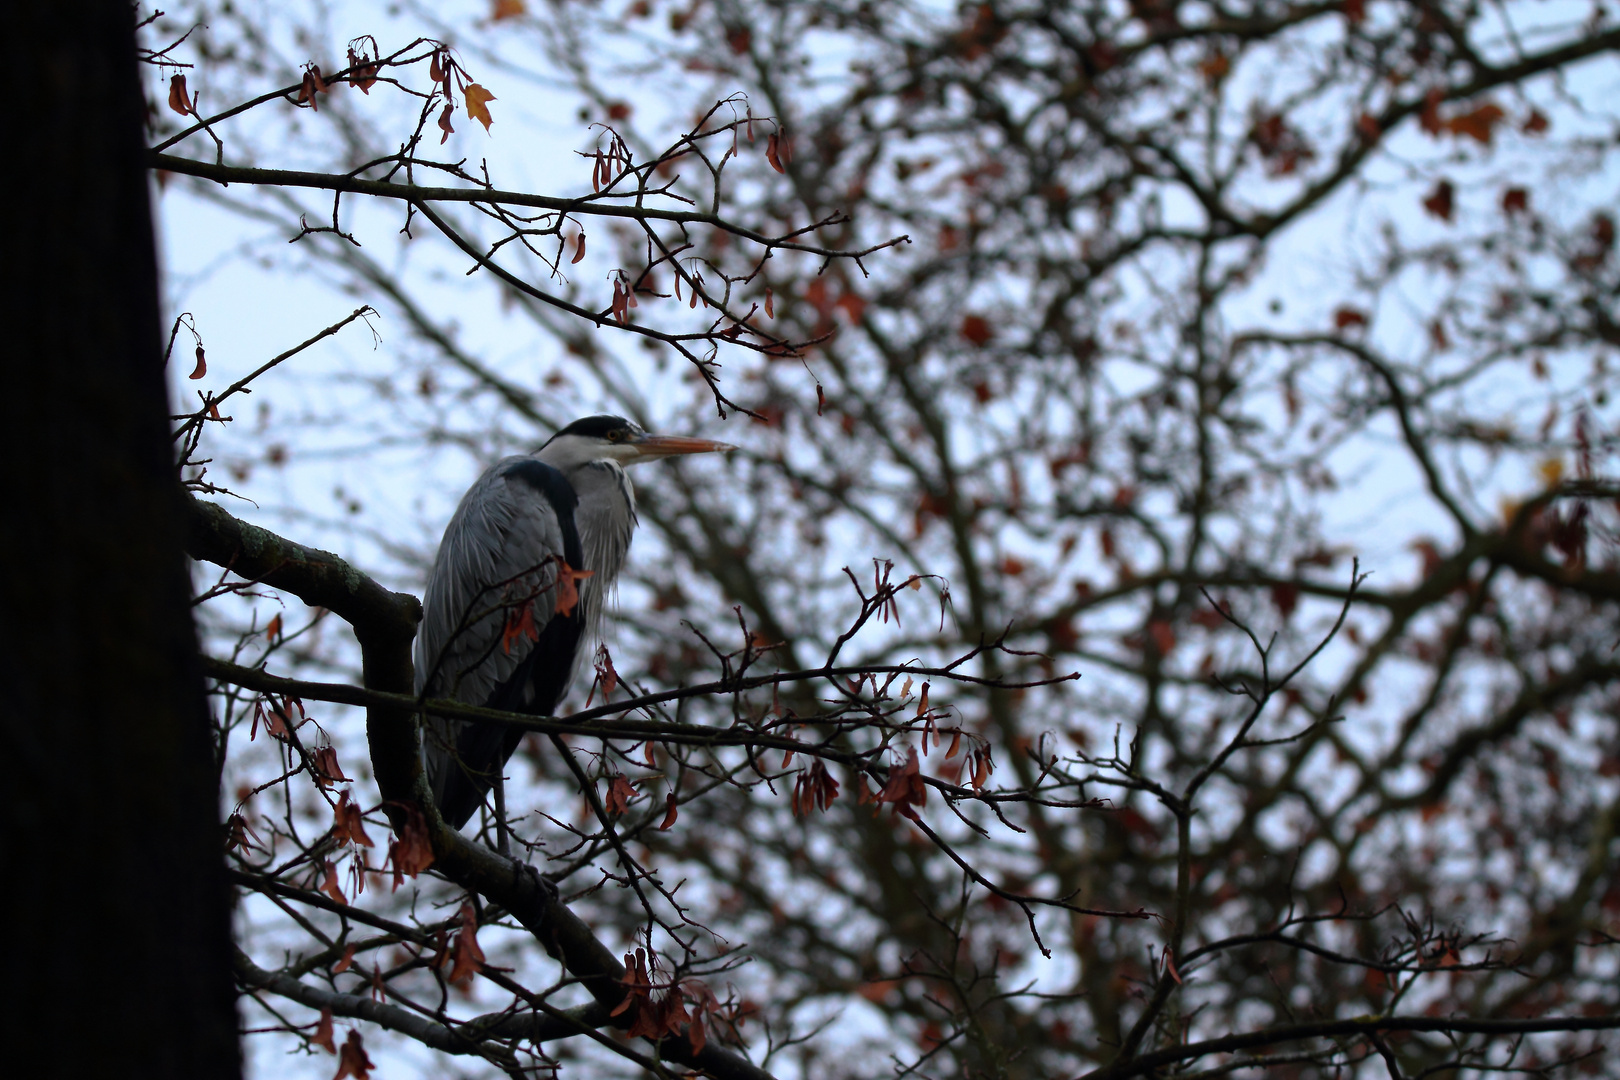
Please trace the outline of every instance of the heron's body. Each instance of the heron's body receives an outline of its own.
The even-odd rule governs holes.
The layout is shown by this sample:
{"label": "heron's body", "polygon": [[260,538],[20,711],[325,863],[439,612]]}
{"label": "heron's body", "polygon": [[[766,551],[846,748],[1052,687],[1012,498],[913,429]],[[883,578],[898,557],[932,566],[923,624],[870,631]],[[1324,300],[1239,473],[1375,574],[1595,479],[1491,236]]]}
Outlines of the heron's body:
{"label": "heron's body", "polygon": [[[707,441],[653,437],[618,417],[589,417],[567,426],[534,454],[507,458],[490,467],[465,494],[444,534],[424,595],[424,615],[415,648],[417,693],[425,698],[446,697],[465,703],[538,715],[551,715],[565,696],[599,630],[605,602],[626,559],[636,521],[634,492],[624,467],[642,459],[731,448]],[[424,759],[433,795],[445,819],[458,828],[477,810],[496,775],[521,740],[521,729],[429,717],[424,736]],[[561,578],[582,572],[590,576],[576,579],[577,604],[558,603],[567,590]]]}

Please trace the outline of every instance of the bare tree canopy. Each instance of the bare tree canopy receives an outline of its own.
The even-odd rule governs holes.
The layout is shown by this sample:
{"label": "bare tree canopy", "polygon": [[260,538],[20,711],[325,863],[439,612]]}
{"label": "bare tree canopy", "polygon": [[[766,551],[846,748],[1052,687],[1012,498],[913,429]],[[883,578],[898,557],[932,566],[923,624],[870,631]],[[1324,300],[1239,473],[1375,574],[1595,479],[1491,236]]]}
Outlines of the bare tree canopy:
{"label": "bare tree canopy", "polygon": [[[1541,1075],[1613,1072],[1620,1015],[1620,654],[1613,350],[1620,340],[1615,87],[1620,28],[1602,4],[1362,0],[1327,3],[533,3],[504,0],[464,16],[409,2],[354,37],[332,8],[189,4],[146,25],[151,149],[170,221],[230,221],[261,275],[311,299],[273,309],[281,337],[227,363],[205,347],[221,319],[199,305],[173,324],[172,357],[195,347],[197,402],[173,423],[191,510],[233,880],[241,897],[236,977],[260,1054],[299,1053],[344,1077],[462,1068],[530,1075],[1103,1077]],[[415,696],[410,654],[422,580],[456,493],[500,454],[531,451],[576,416],[603,411],[744,447],[636,477],[641,526],[604,645],[561,716],[532,717]],[[463,836],[438,819],[419,762],[424,718],[494,721],[528,733],[507,770],[502,819],[489,804]],[[183,235],[193,281],[228,262],[223,242]]]}

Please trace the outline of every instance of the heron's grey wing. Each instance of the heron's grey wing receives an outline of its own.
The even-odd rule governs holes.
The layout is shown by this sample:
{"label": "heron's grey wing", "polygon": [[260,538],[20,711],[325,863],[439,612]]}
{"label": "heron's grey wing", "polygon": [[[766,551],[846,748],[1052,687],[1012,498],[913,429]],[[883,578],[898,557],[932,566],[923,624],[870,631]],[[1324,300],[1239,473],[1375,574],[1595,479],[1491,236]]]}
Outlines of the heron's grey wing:
{"label": "heron's grey wing", "polygon": [[[577,500],[562,473],[529,457],[507,458],[486,471],[463,498],[444,534],[424,595],[424,614],[415,647],[417,693],[509,709],[549,712],[563,692],[574,665],[578,640],[577,617],[555,616],[557,584],[562,561],[577,568],[582,560],[572,512]],[[471,816],[488,788],[490,771],[499,767],[519,740],[499,725],[469,724],[430,717],[424,732],[424,757],[430,783],[445,818],[458,826]]]}

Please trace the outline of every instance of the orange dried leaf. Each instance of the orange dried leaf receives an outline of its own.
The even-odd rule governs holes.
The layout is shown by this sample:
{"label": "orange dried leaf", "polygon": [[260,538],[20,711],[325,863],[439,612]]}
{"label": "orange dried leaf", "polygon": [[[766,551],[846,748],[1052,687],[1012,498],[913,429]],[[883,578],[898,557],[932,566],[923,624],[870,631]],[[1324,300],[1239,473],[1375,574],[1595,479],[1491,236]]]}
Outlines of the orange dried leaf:
{"label": "orange dried leaf", "polygon": [[781,145],[780,133],[772,133],[767,141],[766,156],[768,162],[773,169],[779,173],[786,173],[780,151]]}
{"label": "orange dried leaf", "polygon": [[339,960],[331,969],[332,974],[340,974],[351,968],[356,950],[355,944],[350,944],[346,947],[342,956]]}
{"label": "orange dried leaf", "polygon": [[672,791],[666,795],[666,815],[657,827],[659,831],[667,831],[676,822],[678,815],[678,803],[676,793]]}
{"label": "orange dried leaf", "polygon": [[469,117],[482,123],[488,132],[492,119],[486,105],[490,101],[496,100],[493,94],[479,84],[470,82],[464,89],[464,102]]}
{"label": "orange dried leaf", "polygon": [[283,624],[282,616],[278,613],[272,619],[266,628],[265,635],[268,641],[273,642],[279,638],[282,632]]}
{"label": "orange dried leaf", "polygon": [[1487,103],[1465,113],[1460,114],[1445,121],[1444,129],[1459,137],[1469,137],[1482,144],[1487,145],[1491,144],[1494,127],[1505,118],[1505,110],[1493,103]]}
{"label": "orange dried leaf", "polygon": [[492,8],[491,19],[496,22],[507,19],[519,17],[525,14],[527,10],[525,0],[494,0]]}
{"label": "orange dried leaf", "polygon": [[570,260],[572,264],[576,264],[584,258],[586,253],[586,237],[585,233],[582,229],[577,235],[576,240],[576,251],[572,259]]}
{"label": "orange dried leaf", "polygon": [[205,355],[203,346],[199,344],[195,349],[196,365],[191,374],[187,377],[192,380],[198,380],[205,377],[207,369]]}
{"label": "orange dried leaf", "polygon": [[576,582],[593,576],[594,571],[586,571],[576,570],[568,566],[566,562],[561,562],[558,576],[557,595],[554,609],[555,613],[564,617],[571,617],[580,599]]}
{"label": "orange dried leaf", "polygon": [[335,865],[329,862],[323,861],[323,876],[318,890],[326,894],[337,903],[341,905],[346,904],[347,900],[342,891],[337,877]]}
{"label": "orange dried leaf", "polygon": [[188,95],[186,77],[183,73],[172,76],[168,100],[168,106],[174,111],[183,116],[194,115],[194,102]]}
{"label": "orange dried leaf", "polygon": [[507,620],[503,630],[502,641],[503,653],[510,655],[513,643],[525,638],[537,641],[539,637],[539,630],[535,623],[532,603],[523,603],[519,609],[509,611]]}

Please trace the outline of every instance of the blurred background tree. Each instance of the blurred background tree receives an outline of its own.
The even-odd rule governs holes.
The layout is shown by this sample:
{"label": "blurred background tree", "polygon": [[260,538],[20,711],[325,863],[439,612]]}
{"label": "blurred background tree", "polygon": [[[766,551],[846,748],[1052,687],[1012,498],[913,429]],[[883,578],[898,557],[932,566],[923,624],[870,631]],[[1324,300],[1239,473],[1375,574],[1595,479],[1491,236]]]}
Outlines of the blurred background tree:
{"label": "blurred background tree", "polygon": [[[584,920],[621,952],[641,943],[706,974],[751,1053],[776,1075],[1111,1076],[1614,1071],[1596,1030],[1616,1026],[1620,792],[1614,482],[1618,25],[1602,3],[1328,3],[506,3],[457,9],[409,3],[361,28],[342,9],[200,6],[169,12],[147,32],[174,39],[205,116],[289,84],[300,93],[221,125],[222,158],[203,132],[164,150],[172,265],[203,336],[231,334],[208,314],[205,269],[242,265],[293,290],[243,319],[280,327],[343,291],[380,311],[384,349],[295,358],[259,384],[258,417],[203,436],[210,479],[262,500],[261,520],[339,550],[395,588],[417,589],[455,496],[486,462],[599,409],[744,444],[744,453],[642,479],[641,529],[609,645],[619,680],[646,690],[712,680],[735,649],[762,670],[814,670],[832,654],[879,677],[687,698],[664,722],[791,731],[799,717],[841,786],[825,809],[809,807],[812,760],[574,740],[604,789],[621,773],[639,787],[629,855],[582,817],[575,775],[547,743],[515,758],[509,806]],[[588,196],[617,154],[734,225],[559,218],[522,254],[515,218],[464,205],[434,212],[465,241],[293,180],[212,172],[247,165]],[[245,905],[244,947],[283,975],[415,1004],[439,1023],[477,1011],[424,993],[427,948],[335,975],[303,908]],[[494,99],[487,139],[454,85],[454,142],[431,167],[440,103],[303,83],[424,36],[444,43]],[[286,673],[358,674],[358,653],[294,603],[266,642],[271,606],[234,594],[204,608],[214,648]],[[274,796],[275,756],[257,741],[227,762],[227,798],[243,823],[331,819],[305,775]],[[558,976],[526,936],[492,923],[486,955],[537,991]],[[321,866],[307,835],[299,858],[238,850],[264,894]],[[454,932],[460,892],[419,877],[425,934]],[[938,668],[971,653],[958,672],[993,684],[884,682],[894,664]],[[632,856],[683,901],[644,904],[614,860]],[[308,1046],[315,1019],[267,1011],[272,1045]],[[940,786],[924,807],[900,797],[909,749]],[[839,640],[886,577],[905,589],[848,643]],[[346,766],[363,758],[332,708],[321,717]],[[485,1011],[505,1008],[514,991],[485,979],[467,990]],[[545,1045],[554,1062],[607,1053],[574,1038]],[[705,131],[720,180],[675,141]],[[246,696],[220,711],[224,747],[252,710]],[[154,104],[155,143],[189,123]],[[752,241],[792,235],[845,259]],[[660,832],[665,793],[679,793],[679,821]]]}

